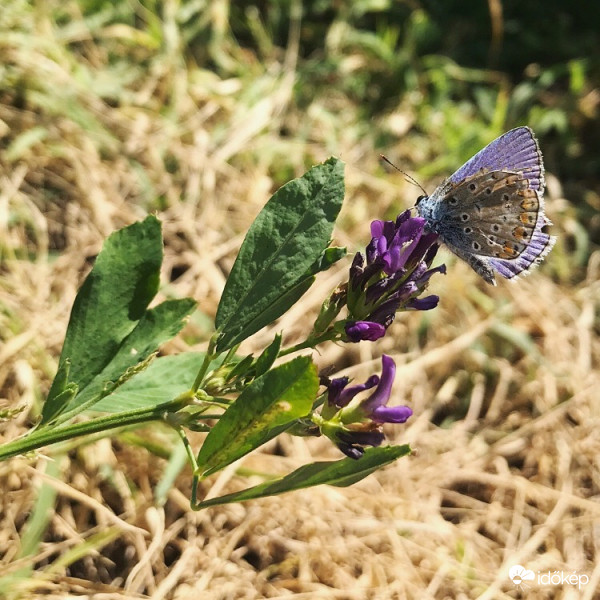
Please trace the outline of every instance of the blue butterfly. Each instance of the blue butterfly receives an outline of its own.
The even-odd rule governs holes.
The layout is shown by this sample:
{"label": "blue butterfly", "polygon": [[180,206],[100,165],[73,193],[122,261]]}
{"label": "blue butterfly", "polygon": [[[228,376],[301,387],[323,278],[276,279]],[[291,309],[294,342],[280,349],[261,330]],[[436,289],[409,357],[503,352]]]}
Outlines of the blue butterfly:
{"label": "blue butterfly", "polygon": [[427,229],[439,235],[440,239],[451,251],[464,260],[488,283],[495,285],[495,273],[508,279],[528,274],[531,268],[542,261],[554,245],[556,238],[545,233],[545,227],[552,223],[545,217],[543,194],[545,184],[543,160],[538,143],[531,129],[527,127],[520,127],[503,134],[480,151],[440,185],[430,196],[420,196],[417,200],[417,212],[425,219]]}

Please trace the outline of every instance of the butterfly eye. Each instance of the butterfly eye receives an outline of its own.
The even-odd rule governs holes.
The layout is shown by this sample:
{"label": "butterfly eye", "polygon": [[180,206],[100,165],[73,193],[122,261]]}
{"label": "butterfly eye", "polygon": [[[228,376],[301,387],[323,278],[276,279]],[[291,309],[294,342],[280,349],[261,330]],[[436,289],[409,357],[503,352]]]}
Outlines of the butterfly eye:
{"label": "butterfly eye", "polygon": [[425,195],[421,195],[417,198],[416,203],[417,207],[421,201],[429,197]]}

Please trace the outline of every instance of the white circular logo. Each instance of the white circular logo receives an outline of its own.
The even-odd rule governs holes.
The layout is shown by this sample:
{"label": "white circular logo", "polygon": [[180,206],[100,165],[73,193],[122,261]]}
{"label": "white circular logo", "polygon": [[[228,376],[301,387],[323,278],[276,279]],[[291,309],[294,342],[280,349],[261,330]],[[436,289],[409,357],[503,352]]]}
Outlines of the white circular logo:
{"label": "white circular logo", "polygon": [[523,584],[525,582],[534,580],[535,576],[534,572],[525,568],[520,565],[513,565],[509,570],[509,577],[514,584],[518,586]]}

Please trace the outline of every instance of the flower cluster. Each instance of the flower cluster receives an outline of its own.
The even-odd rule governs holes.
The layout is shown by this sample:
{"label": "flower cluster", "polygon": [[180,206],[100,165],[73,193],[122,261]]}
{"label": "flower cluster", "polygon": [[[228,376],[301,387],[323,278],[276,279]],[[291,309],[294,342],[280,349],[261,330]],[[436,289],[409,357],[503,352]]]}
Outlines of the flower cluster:
{"label": "flower cluster", "polygon": [[[352,342],[373,341],[383,337],[399,310],[428,310],[437,306],[439,299],[436,295],[421,297],[432,275],[437,272],[446,273],[446,266],[431,267],[439,247],[438,235],[426,229],[426,221],[420,217],[410,217],[410,211],[405,211],[394,221],[374,220],[371,225],[372,238],[364,253],[356,253],[350,269],[349,281],[335,290],[323,304],[313,330],[314,339],[333,339]],[[384,440],[383,423],[404,423],[413,413],[408,406],[388,407],[396,367],[391,357],[382,355],[382,376],[373,375],[362,384],[352,385],[347,377],[321,380],[327,389],[325,402],[320,413],[312,413],[310,421],[300,424],[297,435],[326,435],[347,456],[357,459],[363,455],[366,446],[379,446]],[[334,321],[345,306],[349,312],[347,318]],[[372,389],[372,393],[365,397],[362,393]]]}
{"label": "flower cluster", "polygon": [[[350,380],[346,377],[324,381],[327,388],[327,399],[320,415],[312,415],[322,434],[330,438],[343,453],[352,458],[357,459],[363,455],[365,446],[379,446],[384,439],[382,428],[383,423],[404,423],[412,414],[412,410],[406,406],[387,407],[396,371],[394,360],[386,355],[382,355],[382,376],[373,375],[363,384],[348,386]],[[375,388],[372,394],[365,398],[357,398],[359,393]]]}
{"label": "flower cluster", "polygon": [[349,316],[345,324],[346,341],[357,342],[363,340],[373,341],[382,338],[398,310],[428,310],[436,307],[439,299],[436,295],[419,298],[433,273],[446,271],[445,264],[435,268],[430,268],[439,247],[437,234],[425,230],[425,219],[418,217],[411,217],[408,209],[394,221],[373,221],[371,225],[372,239],[366,249],[366,256],[357,252],[351,267],[347,296]]}

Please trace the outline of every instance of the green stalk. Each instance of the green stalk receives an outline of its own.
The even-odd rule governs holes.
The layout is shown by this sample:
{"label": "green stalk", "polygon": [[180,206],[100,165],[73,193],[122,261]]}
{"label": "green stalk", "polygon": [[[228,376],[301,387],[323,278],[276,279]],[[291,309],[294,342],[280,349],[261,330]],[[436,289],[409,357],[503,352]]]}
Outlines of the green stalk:
{"label": "green stalk", "polygon": [[219,335],[217,331],[211,338],[205,356],[203,363],[200,368],[191,389],[194,393],[197,392],[208,370],[208,368],[212,360],[216,358],[217,354],[214,352]]}
{"label": "green stalk", "polygon": [[338,339],[338,334],[335,330],[331,329],[318,336],[309,336],[305,341],[283,350],[279,352],[278,357],[282,357],[307,348],[313,348],[326,341],[333,341]]}
{"label": "green stalk", "polygon": [[198,505],[197,494],[199,481],[198,470],[198,464],[194,453],[190,443],[184,431],[180,426],[176,430],[180,437],[184,445],[188,460],[193,470],[192,493],[190,503],[192,510],[199,510]]}
{"label": "green stalk", "polygon": [[50,425],[17,439],[0,446],[0,461],[38,449],[42,447],[71,439],[83,435],[107,431],[112,429],[154,421],[163,420],[166,414],[174,412],[189,404],[193,396],[187,392],[176,399],[153,407],[138,409],[127,412],[92,419],[88,421],[73,424],[57,426]]}

